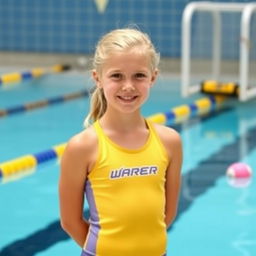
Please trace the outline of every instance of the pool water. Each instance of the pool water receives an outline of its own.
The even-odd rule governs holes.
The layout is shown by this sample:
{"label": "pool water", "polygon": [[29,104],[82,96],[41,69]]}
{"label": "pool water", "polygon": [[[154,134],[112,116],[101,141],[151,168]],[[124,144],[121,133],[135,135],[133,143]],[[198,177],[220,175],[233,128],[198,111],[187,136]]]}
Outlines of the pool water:
{"label": "pool water", "polygon": [[[255,177],[239,183],[228,179],[225,174],[227,167],[234,162],[240,161],[249,164],[255,172],[256,168],[256,99],[244,103],[239,103],[233,100],[227,102],[226,107],[219,111],[203,118],[194,118],[186,123],[172,126],[179,131],[182,137],[184,153],[184,163],[182,171],[182,185],[177,219],[168,231],[168,255],[185,256],[189,255],[208,256],[256,256],[256,184]],[[61,229],[59,223],[58,195],[59,159],[40,164],[36,169],[22,176],[7,180],[2,179],[0,186],[0,256],[47,256],[80,255],[80,249]],[[72,136],[83,129],[82,124],[89,107],[88,98],[84,97],[78,99],[0,118],[0,163],[27,154],[32,154],[46,150],[67,141]],[[0,87],[0,109],[4,109],[29,102],[57,96],[91,87],[91,80],[88,74],[73,72],[52,75],[10,86]],[[153,88],[149,99],[141,111],[146,117],[159,112],[164,112],[175,106],[193,102],[199,95],[189,99],[180,98],[180,80],[164,73]],[[88,206],[85,205],[85,214]]]}

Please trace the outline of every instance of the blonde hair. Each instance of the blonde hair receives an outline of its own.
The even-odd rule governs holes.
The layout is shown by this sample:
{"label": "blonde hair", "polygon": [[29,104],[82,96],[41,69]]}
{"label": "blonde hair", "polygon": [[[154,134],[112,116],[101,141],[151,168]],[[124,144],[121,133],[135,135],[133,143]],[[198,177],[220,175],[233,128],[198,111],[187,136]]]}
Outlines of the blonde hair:
{"label": "blonde hair", "polygon": [[[148,56],[150,61],[150,67],[153,73],[158,67],[160,58],[160,54],[156,52],[155,48],[147,34],[140,31],[136,29],[130,28],[123,29],[117,29],[110,32],[103,36],[97,45],[93,61],[93,68],[100,74],[102,70],[102,67],[109,57],[113,54],[119,52],[126,52],[126,51],[136,47],[141,47]],[[93,91],[91,95],[90,111],[85,119],[84,124],[86,127],[90,125],[90,121],[95,121],[102,117],[105,112],[107,107],[107,103],[102,88],[96,87]]]}

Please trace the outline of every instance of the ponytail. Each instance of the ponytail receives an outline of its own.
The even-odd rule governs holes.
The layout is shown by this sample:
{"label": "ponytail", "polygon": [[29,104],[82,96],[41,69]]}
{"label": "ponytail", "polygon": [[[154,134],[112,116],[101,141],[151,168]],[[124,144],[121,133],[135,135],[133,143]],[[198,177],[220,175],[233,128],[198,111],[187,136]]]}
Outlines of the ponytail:
{"label": "ponytail", "polygon": [[103,92],[102,88],[96,87],[92,93],[91,96],[90,111],[86,118],[85,117],[84,126],[87,127],[93,122],[97,120],[102,117],[105,112],[107,107],[107,103]]}

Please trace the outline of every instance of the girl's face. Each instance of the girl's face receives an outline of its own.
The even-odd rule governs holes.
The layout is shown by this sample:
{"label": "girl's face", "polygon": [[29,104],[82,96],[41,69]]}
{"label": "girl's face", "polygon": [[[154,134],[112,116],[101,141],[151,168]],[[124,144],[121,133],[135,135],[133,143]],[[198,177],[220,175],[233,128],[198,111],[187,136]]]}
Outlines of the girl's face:
{"label": "girl's face", "polygon": [[138,110],[148,97],[150,88],[153,84],[157,75],[157,71],[151,72],[149,58],[137,51],[129,51],[124,53],[118,53],[111,56],[104,64],[100,73],[100,74],[93,70],[93,76],[96,82],[97,86],[102,88],[107,102],[107,111],[112,110],[124,113],[132,113]]}

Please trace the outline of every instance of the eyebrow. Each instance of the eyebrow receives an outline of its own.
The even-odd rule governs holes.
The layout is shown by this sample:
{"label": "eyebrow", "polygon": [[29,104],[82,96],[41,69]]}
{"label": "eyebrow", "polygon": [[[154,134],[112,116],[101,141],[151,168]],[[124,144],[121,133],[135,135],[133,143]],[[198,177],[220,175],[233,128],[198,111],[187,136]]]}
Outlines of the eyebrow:
{"label": "eyebrow", "polygon": [[[123,71],[122,70],[114,69],[115,70],[111,70],[106,73],[113,73],[118,72],[123,73]],[[132,73],[148,73],[148,71],[146,70],[137,70]]]}

